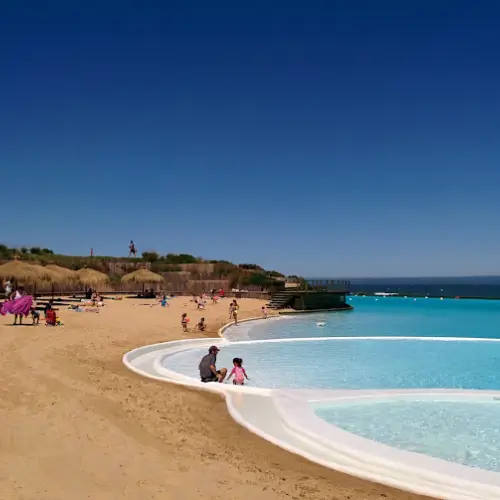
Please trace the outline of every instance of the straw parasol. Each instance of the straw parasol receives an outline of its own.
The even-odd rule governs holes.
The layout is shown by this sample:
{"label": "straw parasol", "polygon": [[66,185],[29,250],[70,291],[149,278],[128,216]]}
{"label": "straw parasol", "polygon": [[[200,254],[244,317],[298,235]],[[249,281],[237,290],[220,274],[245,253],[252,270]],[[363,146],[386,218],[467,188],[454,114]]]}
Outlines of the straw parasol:
{"label": "straw parasol", "polygon": [[141,283],[143,286],[143,292],[145,284],[162,283],[166,282],[162,276],[144,268],[142,268],[127,274],[122,277],[121,280],[124,283]]}
{"label": "straw parasol", "polygon": [[84,285],[92,286],[96,286],[103,285],[109,283],[109,276],[99,271],[89,268],[83,268],[77,271],[78,281]]}
{"label": "straw parasol", "polygon": [[50,271],[48,271],[42,266],[32,264],[15,259],[0,266],[0,278],[5,279],[12,279],[29,283],[35,283],[36,281],[51,280],[51,276]]}
{"label": "straw parasol", "polygon": [[51,264],[44,267],[50,274],[50,280],[52,287],[52,298],[54,298],[55,290],[55,285],[58,284],[60,285],[73,283],[78,281],[77,273],[67,268],[62,267],[54,264]]}
{"label": "straw parasol", "polygon": [[126,283],[131,282],[139,283],[143,284],[150,283],[162,283],[166,280],[162,276],[147,269],[142,268],[132,272],[125,275],[121,278],[121,281]]}
{"label": "straw parasol", "polygon": [[50,270],[53,275],[56,279],[52,281],[58,283],[63,283],[74,282],[78,281],[78,277],[77,272],[64,267],[53,264],[51,264],[44,267],[49,270]]}

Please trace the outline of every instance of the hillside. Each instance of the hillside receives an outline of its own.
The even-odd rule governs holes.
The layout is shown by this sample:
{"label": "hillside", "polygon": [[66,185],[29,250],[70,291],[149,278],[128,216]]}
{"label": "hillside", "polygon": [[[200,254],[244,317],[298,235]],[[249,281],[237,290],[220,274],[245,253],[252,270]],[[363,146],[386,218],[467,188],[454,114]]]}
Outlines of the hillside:
{"label": "hillside", "polygon": [[0,244],[0,261],[4,262],[16,258],[44,265],[54,264],[76,270],[85,267],[96,269],[109,275],[112,285],[117,289],[120,285],[120,280],[123,275],[142,266],[163,275],[166,281],[166,285],[172,289],[183,291],[190,290],[194,292],[211,288],[226,288],[243,287],[253,289],[269,288],[276,284],[285,280],[285,276],[277,271],[264,269],[256,264],[236,264],[223,260],[207,260],[187,254],[173,254],[161,255],[155,252],[144,252],[140,258],[133,258],[106,256],[72,256],[55,253],[52,249],[33,247],[12,248]]}

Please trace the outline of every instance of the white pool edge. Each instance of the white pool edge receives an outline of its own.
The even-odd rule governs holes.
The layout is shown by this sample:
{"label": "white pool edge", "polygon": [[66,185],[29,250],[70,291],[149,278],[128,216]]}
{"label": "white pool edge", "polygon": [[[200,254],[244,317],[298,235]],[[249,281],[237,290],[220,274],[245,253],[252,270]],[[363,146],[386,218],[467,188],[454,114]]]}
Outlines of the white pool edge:
{"label": "white pool edge", "polygon": [[[136,374],[160,381],[172,383],[224,396],[231,417],[243,427],[282,448],[323,466],[378,483],[423,495],[454,500],[489,500],[500,497],[500,474],[476,469],[397,449],[349,433],[320,419],[311,408],[310,401],[331,401],[348,398],[385,397],[420,395],[450,395],[462,397],[483,397],[489,395],[500,398],[500,391],[412,390],[363,391],[297,390],[284,390],[247,387],[211,383],[205,384],[195,379],[164,368],[163,360],[171,354],[188,349],[208,347],[213,344],[222,346],[231,344],[223,336],[224,331],[234,324],[230,323],[219,329],[218,338],[191,339],[155,344],[134,349],[123,356],[124,365]],[[248,410],[242,411],[242,401],[252,396],[257,396],[268,399],[275,409],[274,417],[279,416],[280,439],[257,424]],[[428,340],[420,337],[378,337],[377,340]],[[329,336],[328,340],[354,340],[373,339],[373,337],[338,337],[333,339]],[[435,338],[434,340],[494,341],[499,339],[467,339]],[[243,341],[238,343],[247,344],[267,342],[279,342],[280,338],[267,341]],[[319,433],[309,431],[311,419]],[[293,339],[299,341],[316,341],[320,338]],[[252,318],[245,321],[254,321],[261,318]]]}

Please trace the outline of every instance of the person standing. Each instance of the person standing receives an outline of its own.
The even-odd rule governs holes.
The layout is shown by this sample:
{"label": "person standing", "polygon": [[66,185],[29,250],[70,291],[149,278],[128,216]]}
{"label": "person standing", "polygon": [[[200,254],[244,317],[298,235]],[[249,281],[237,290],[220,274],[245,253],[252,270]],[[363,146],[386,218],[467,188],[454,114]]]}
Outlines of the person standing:
{"label": "person standing", "polygon": [[137,255],[137,251],[133,240],[130,241],[129,250],[129,258],[133,256],[135,259]]}
{"label": "person standing", "polygon": [[234,300],[233,303],[233,312],[232,314],[234,321],[235,326],[238,326],[238,318],[239,306],[236,300]]}
{"label": "person standing", "polygon": [[12,284],[10,280],[8,280],[3,283],[5,299],[7,300],[9,299],[12,293]]}
{"label": "person standing", "polygon": [[[20,286],[16,290],[13,295],[13,300],[18,300],[22,298],[26,295],[24,287]],[[23,314],[19,313],[14,315],[14,326],[15,324],[16,326],[18,317],[19,317],[19,325],[22,325]]]}

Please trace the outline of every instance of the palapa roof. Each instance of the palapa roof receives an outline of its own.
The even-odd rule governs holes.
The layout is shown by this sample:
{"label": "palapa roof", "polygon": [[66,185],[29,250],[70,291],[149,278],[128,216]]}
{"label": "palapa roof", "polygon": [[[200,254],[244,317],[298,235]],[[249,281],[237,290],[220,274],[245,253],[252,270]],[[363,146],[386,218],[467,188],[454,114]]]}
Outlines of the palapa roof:
{"label": "palapa roof", "polygon": [[142,268],[127,274],[122,277],[121,280],[123,283],[132,282],[144,284],[149,283],[162,283],[166,280],[162,276],[147,269]]}
{"label": "palapa roof", "polygon": [[51,272],[45,269],[44,267],[16,259],[0,266],[0,276],[3,280],[12,279],[28,282],[45,281],[43,280],[50,281],[52,277]]}
{"label": "palapa roof", "polygon": [[106,274],[91,268],[83,268],[77,271],[78,281],[85,285],[94,286],[101,285],[105,284],[109,282],[109,276]]}

